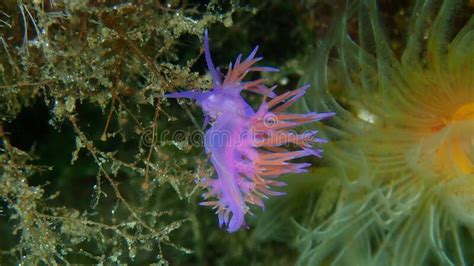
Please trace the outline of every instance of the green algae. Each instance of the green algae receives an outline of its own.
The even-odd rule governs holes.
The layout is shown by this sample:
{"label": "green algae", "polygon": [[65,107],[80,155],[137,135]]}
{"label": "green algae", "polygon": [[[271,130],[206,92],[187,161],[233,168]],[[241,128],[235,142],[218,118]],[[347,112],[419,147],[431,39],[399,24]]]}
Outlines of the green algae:
{"label": "green algae", "polygon": [[[17,1],[1,2],[0,69],[0,135],[1,139],[0,194],[2,205],[2,237],[0,261],[6,263],[19,262],[27,264],[153,262],[167,264],[169,254],[191,254],[191,250],[175,243],[170,235],[191,221],[185,207],[156,197],[177,198],[183,200],[182,193],[188,196],[193,187],[192,171],[177,170],[187,166],[183,160],[187,155],[176,158],[177,151],[157,145],[156,135],[169,124],[163,104],[157,95],[187,87],[206,88],[209,81],[191,69],[200,53],[198,49],[184,61],[176,51],[184,40],[192,40],[194,46],[199,47],[204,28],[220,23],[228,27],[232,26],[232,15],[241,8],[235,3],[222,9],[217,1],[205,6],[169,2],[143,1],[136,3],[121,1]],[[143,141],[144,134],[153,135],[154,141]]]}

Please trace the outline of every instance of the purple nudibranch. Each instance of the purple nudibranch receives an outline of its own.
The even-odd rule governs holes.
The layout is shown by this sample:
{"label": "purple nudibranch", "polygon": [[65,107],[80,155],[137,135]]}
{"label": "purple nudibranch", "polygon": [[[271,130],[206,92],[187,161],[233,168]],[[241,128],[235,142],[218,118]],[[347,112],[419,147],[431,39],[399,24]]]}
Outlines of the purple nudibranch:
{"label": "purple nudibranch", "polygon": [[[229,232],[234,232],[246,226],[245,215],[249,213],[249,204],[264,207],[263,199],[269,196],[279,196],[285,193],[272,191],[270,187],[279,187],[287,185],[274,179],[283,174],[305,172],[310,163],[291,163],[290,160],[311,155],[320,157],[323,150],[312,148],[313,142],[325,142],[325,140],[314,137],[318,131],[311,131],[300,134],[288,130],[293,127],[331,117],[335,113],[317,113],[297,114],[283,112],[304,95],[309,86],[305,85],[298,89],[277,95],[272,91],[276,86],[269,88],[263,84],[264,79],[242,82],[248,72],[274,72],[279,70],[272,67],[253,66],[263,58],[256,56],[258,45],[243,62],[241,53],[234,64],[230,63],[225,77],[214,65],[211,57],[207,29],[204,35],[204,49],[206,62],[212,78],[212,89],[203,92],[189,91],[166,94],[166,98],[186,98],[193,99],[204,110],[205,120],[210,122],[210,126],[205,133],[204,145],[217,174],[216,178],[201,178],[198,182],[208,191],[202,195],[206,201],[199,205],[209,206],[216,210],[220,227],[226,226]],[[262,95],[270,101],[264,101],[255,112],[240,94],[244,89]],[[290,150],[284,147],[287,143],[299,148],[296,150]]]}

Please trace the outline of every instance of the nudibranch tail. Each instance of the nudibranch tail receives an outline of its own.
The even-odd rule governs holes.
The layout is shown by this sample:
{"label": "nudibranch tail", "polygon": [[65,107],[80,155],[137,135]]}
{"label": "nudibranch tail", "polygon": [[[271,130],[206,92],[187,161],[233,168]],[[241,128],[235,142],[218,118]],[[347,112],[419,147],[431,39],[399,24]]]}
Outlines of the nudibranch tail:
{"label": "nudibranch tail", "polygon": [[[204,145],[216,172],[216,178],[203,178],[198,182],[208,191],[202,195],[206,201],[200,205],[209,206],[216,210],[220,226],[226,226],[229,232],[234,232],[245,226],[245,215],[251,214],[249,205],[255,205],[264,208],[263,199],[273,196],[282,196],[283,192],[272,191],[271,187],[279,187],[287,185],[274,179],[283,174],[290,173],[303,173],[310,163],[290,163],[291,160],[307,156],[321,156],[322,150],[312,148],[313,144],[326,141],[315,137],[317,130],[298,134],[288,129],[330,117],[335,113],[314,113],[302,114],[286,113],[285,110],[303,96],[309,86],[307,85],[295,90],[277,96],[273,91],[276,86],[268,88],[264,85],[265,79],[243,82],[248,72],[273,72],[279,69],[254,65],[263,58],[256,56],[258,46],[242,61],[242,55],[238,56],[234,64],[230,63],[226,75],[222,76],[220,70],[215,67],[211,57],[207,29],[204,35],[205,58],[212,78],[212,89],[206,92],[196,92],[192,91],[167,94],[167,98],[193,98],[202,108],[205,115],[205,124],[210,123],[211,127],[205,132]],[[267,102],[263,102],[256,112],[248,104],[239,93],[243,90],[254,92],[272,99]],[[292,150],[288,145],[293,146]]]}

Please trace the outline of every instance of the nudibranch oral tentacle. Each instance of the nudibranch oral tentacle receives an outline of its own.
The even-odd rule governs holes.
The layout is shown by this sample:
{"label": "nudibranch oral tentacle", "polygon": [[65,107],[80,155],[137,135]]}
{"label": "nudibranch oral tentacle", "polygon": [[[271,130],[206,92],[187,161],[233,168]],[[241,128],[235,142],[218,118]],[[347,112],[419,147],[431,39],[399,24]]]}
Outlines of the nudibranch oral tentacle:
{"label": "nudibranch oral tentacle", "polygon": [[[274,72],[279,70],[273,67],[253,66],[263,58],[255,57],[259,46],[256,46],[244,61],[239,54],[234,64],[230,63],[226,75],[222,75],[219,69],[214,66],[210,51],[207,29],[204,34],[204,52],[206,61],[212,80],[212,88],[206,92],[190,91],[171,93],[164,96],[168,98],[184,98],[193,99],[203,110],[205,117],[205,125],[211,125],[205,133],[204,142],[206,153],[210,154],[210,160],[216,171],[216,178],[203,178],[198,182],[208,191],[202,195],[206,201],[199,205],[209,206],[216,210],[220,226],[226,226],[229,232],[234,232],[245,226],[245,215],[250,214],[249,205],[255,205],[264,208],[263,200],[269,196],[280,196],[286,193],[273,191],[270,188],[285,186],[285,182],[273,180],[284,173],[303,173],[310,164],[306,163],[292,163],[291,160],[307,156],[321,156],[322,150],[312,148],[313,143],[321,143],[326,141],[315,137],[317,130],[298,134],[288,129],[330,117],[335,113],[315,113],[301,114],[285,113],[286,109],[303,96],[309,86],[307,85],[295,90],[277,96],[273,91],[274,87],[264,86],[265,79],[242,82],[248,72]],[[263,102],[257,111],[253,110],[240,94],[242,90],[250,91],[272,99],[267,102]],[[295,150],[287,148],[288,144],[299,149]]]}

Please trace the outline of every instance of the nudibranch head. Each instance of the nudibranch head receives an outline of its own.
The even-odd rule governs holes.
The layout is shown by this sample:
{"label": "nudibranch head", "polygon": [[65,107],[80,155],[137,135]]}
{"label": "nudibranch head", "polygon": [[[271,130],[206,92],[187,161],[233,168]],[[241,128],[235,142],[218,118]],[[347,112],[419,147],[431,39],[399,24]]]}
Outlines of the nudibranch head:
{"label": "nudibranch head", "polygon": [[[285,112],[288,108],[305,94],[308,85],[277,96],[273,91],[274,87],[269,88],[264,85],[264,78],[251,81],[242,81],[248,72],[272,72],[278,69],[254,65],[263,58],[255,57],[258,47],[254,49],[246,59],[242,61],[242,55],[238,56],[234,64],[230,64],[225,75],[215,68],[210,53],[207,30],[204,36],[204,46],[206,62],[212,79],[212,88],[208,91],[203,92],[189,91],[167,94],[167,98],[192,98],[202,109],[210,126],[205,133],[204,142],[205,149],[216,172],[216,178],[203,177],[198,183],[208,191],[202,195],[207,200],[200,205],[209,206],[216,210],[220,226],[227,226],[228,232],[234,232],[246,226],[244,217],[250,213],[250,204],[264,208],[263,199],[273,196],[279,196],[285,193],[273,191],[270,187],[280,187],[286,184],[275,179],[283,174],[304,172],[311,164],[289,162],[294,159],[312,155],[321,157],[321,150],[313,148],[313,144],[325,141],[315,137],[316,131],[299,134],[289,130],[301,125],[330,117],[335,113],[319,113],[296,114]],[[272,100],[262,102],[262,104],[255,112],[240,94],[244,90],[254,92]]]}

